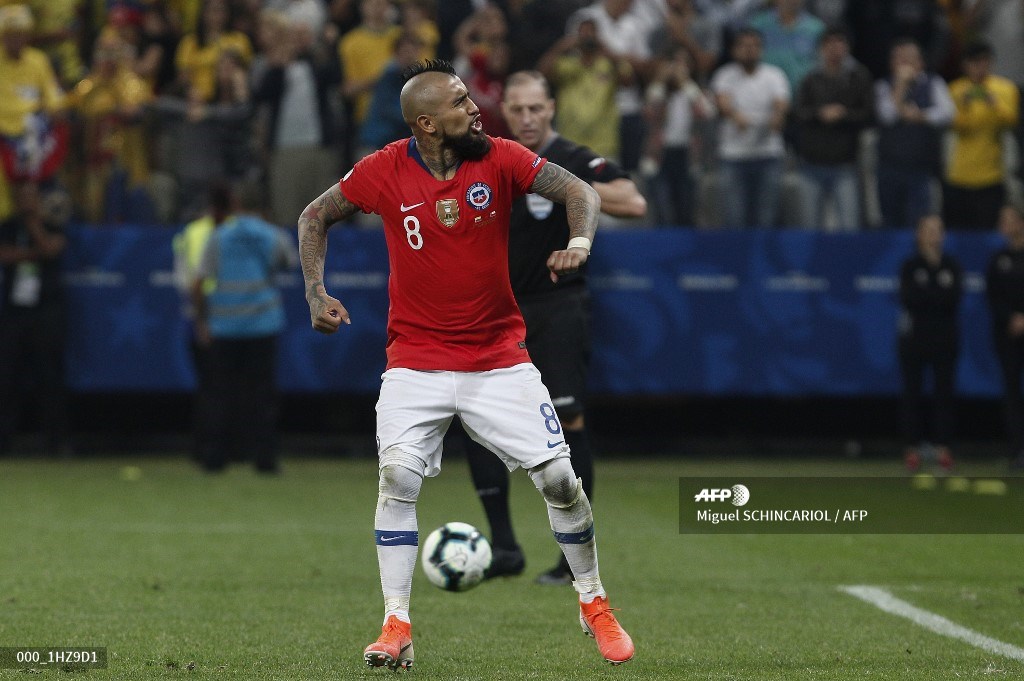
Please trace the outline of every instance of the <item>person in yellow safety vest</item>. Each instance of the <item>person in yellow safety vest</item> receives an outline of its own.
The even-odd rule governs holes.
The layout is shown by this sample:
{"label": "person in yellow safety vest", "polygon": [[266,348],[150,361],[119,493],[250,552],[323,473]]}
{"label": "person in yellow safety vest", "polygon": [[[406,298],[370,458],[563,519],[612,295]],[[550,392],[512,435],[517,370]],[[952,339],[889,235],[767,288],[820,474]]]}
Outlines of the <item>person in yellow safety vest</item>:
{"label": "person in yellow safety vest", "polygon": [[[196,277],[204,250],[216,224],[216,220],[212,212],[208,212],[186,224],[173,239],[172,244],[174,259],[174,278],[176,286],[182,297],[182,314],[188,325],[189,347],[196,378],[196,388],[193,406],[193,426],[191,448],[192,459],[198,461],[203,450],[203,431],[199,426],[202,412],[207,408],[210,397],[209,347],[198,343],[194,327],[194,311],[190,296],[193,283]],[[216,282],[211,278],[203,282],[205,292],[213,291]]]}
{"label": "person in yellow safety vest", "polygon": [[[193,284],[192,297],[195,308],[196,342],[208,347],[211,399],[202,412],[202,468],[209,473],[221,472],[232,460],[251,460],[258,473],[273,474],[279,472],[277,444],[277,344],[287,322],[275,275],[298,266],[298,251],[286,231],[259,218],[263,197],[248,187],[247,194],[222,182],[210,189],[210,201],[216,225],[206,245]],[[216,277],[216,286],[210,292],[204,285],[205,277]]]}

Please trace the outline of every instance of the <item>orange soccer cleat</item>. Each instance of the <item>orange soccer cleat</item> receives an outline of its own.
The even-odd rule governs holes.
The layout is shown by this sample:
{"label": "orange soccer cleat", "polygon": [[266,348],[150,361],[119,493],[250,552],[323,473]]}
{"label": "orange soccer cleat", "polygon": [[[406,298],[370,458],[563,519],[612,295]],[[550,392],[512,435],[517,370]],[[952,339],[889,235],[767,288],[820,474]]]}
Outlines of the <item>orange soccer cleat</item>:
{"label": "orange soccer cleat", "polygon": [[387,667],[393,670],[411,668],[413,664],[414,653],[411,635],[411,624],[402,621],[393,615],[388,618],[383,627],[380,637],[364,650],[364,659],[369,667]]}
{"label": "orange soccer cleat", "polygon": [[630,637],[617,621],[609,605],[606,597],[597,597],[590,604],[580,602],[580,622],[584,632],[595,639],[599,649],[605,660],[614,665],[621,664],[631,659],[634,654],[634,646]]}

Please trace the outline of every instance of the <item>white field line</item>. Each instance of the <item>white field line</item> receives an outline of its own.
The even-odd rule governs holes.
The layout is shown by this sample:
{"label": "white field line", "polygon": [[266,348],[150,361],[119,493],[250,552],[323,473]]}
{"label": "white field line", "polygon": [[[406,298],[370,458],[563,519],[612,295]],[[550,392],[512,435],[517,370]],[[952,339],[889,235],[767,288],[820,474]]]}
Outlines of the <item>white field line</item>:
{"label": "white field line", "polygon": [[989,637],[970,629],[957,624],[946,618],[915,606],[894,596],[883,588],[862,585],[840,586],[837,588],[884,611],[910,620],[916,624],[935,633],[962,641],[988,652],[1024,662],[1024,649]]}

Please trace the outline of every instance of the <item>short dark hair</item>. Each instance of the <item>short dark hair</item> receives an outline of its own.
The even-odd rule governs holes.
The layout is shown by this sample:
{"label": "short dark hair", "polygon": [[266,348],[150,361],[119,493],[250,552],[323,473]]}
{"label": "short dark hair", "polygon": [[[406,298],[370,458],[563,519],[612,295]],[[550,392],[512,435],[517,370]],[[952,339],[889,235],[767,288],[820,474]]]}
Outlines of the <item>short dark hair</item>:
{"label": "short dark hair", "polygon": [[744,37],[756,37],[763,45],[764,41],[764,33],[758,29],[749,26],[738,29],[735,33],[733,39],[733,43],[737,42]]}
{"label": "short dark hair", "polygon": [[551,99],[553,95],[552,89],[548,80],[540,71],[534,70],[517,71],[509,75],[506,80],[504,86],[505,90],[514,86],[526,84],[530,82],[537,82],[541,84],[547,97]]}
{"label": "short dark hair", "polygon": [[966,46],[963,52],[963,59],[967,61],[986,58],[992,58],[994,54],[992,46],[988,43],[983,41],[977,40],[970,43]]}
{"label": "short dark hair", "polygon": [[207,192],[207,197],[210,211],[216,214],[223,216],[229,215],[233,211],[236,198],[235,190],[231,183],[225,179],[221,178],[212,181],[208,187]]}
{"label": "short dark hair", "polygon": [[662,59],[667,60],[674,60],[679,53],[684,56],[687,66],[692,71],[696,71],[697,67],[697,62],[694,54],[690,48],[683,44],[678,42],[669,42],[661,48],[657,56]]}
{"label": "short dark hair", "polygon": [[267,199],[267,195],[261,183],[254,181],[246,180],[233,183],[233,191],[240,208],[244,211],[260,214],[264,213],[268,206]]}
{"label": "short dark hair", "polygon": [[431,72],[437,72],[455,76],[456,74],[454,67],[449,61],[442,59],[429,59],[414,63],[405,70],[402,75],[403,84],[404,83],[421,74]]}
{"label": "short dark hair", "polygon": [[423,41],[416,33],[409,31],[404,31],[399,34],[395,41],[394,47],[394,51],[396,51],[402,46],[408,44],[417,47],[423,47]]}
{"label": "short dark hair", "polygon": [[829,27],[823,32],[818,41],[818,45],[821,46],[826,41],[832,39],[840,39],[849,45],[850,39],[848,33],[842,26],[835,25]]}
{"label": "short dark hair", "polygon": [[912,37],[906,36],[900,36],[893,40],[890,45],[890,54],[898,48],[907,47],[913,47],[920,51],[922,50],[920,43]]}

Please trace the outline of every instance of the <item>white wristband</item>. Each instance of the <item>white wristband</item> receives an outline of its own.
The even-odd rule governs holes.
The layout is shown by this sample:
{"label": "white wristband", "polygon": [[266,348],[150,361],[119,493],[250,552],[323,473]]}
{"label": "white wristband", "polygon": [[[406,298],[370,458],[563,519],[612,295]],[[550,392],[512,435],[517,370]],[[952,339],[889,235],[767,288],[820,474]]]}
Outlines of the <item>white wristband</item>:
{"label": "white wristband", "polygon": [[587,251],[589,256],[591,250],[592,242],[589,238],[583,237],[573,237],[568,242],[566,249],[577,248],[582,248]]}

